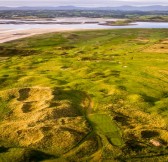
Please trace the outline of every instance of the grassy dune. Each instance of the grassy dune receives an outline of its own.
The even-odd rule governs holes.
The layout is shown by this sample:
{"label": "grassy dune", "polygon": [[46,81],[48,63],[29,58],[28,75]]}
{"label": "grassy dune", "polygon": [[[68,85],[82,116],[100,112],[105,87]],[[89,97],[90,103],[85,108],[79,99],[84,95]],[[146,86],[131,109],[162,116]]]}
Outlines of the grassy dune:
{"label": "grassy dune", "polygon": [[45,34],[6,43],[0,45],[0,156],[0,161],[39,161],[99,161],[159,161],[163,162],[168,160],[168,126],[168,30],[166,29],[126,29],[122,30],[103,30],[70,32]]}

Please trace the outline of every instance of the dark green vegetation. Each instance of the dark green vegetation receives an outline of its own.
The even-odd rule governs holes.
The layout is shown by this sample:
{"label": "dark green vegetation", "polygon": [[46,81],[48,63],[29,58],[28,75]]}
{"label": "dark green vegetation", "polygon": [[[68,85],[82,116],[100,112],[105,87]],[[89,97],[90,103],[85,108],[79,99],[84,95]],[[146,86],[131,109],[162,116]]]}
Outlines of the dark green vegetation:
{"label": "dark green vegetation", "polygon": [[0,45],[0,89],[1,102],[0,109],[0,161],[45,161],[71,161],[109,161],[155,161],[166,162],[168,155],[168,126],[168,69],[168,29],[125,29],[123,30],[106,30],[54,33],[36,36],[7,43]]}
{"label": "dark green vegetation", "polygon": [[48,18],[67,17],[80,17],[99,18],[120,18],[129,19],[133,21],[141,21],[168,22],[168,11],[129,11],[109,10],[68,10],[68,13],[67,10],[23,10],[25,11],[13,10],[6,11],[4,10],[0,11],[0,18],[3,19],[10,19],[29,18]]}
{"label": "dark green vegetation", "polygon": [[125,20],[121,20],[113,21],[109,21],[103,24],[103,25],[116,26],[125,26],[130,25],[128,24],[135,22],[132,20],[127,19]]}
{"label": "dark green vegetation", "polygon": [[142,21],[147,22],[168,22],[168,15],[144,15],[142,16],[134,16],[136,17],[132,16],[134,17],[130,16],[131,17],[133,18],[130,20],[135,21],[139,21],[144,22]]}
{"label": "dark green vegetation", "polygon": [[103,25],[116,26],[123,26],[131,24],[129,23],[140,22],[168,22],[168,15],[146,15],[142,16],[134,15],[130,15],[126,17],[128,18],[124,20],[113,21],[104,23]]}

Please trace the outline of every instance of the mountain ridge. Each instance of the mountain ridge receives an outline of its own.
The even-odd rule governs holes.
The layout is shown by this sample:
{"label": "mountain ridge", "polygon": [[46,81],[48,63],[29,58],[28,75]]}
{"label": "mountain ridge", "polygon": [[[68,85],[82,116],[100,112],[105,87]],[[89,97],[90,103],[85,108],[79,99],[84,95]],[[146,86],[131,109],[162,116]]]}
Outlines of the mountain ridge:
{"label": "mountain ridge", "polygon": [[112,10],[127,11],[168,11],[168,6],[157,5],[145,6],[135,6],[123,5],[125,6],[111,7],[85,7],[69,6],[64,6],[48,7],[34,7],[26,6],[16,7],[0,6],[0,10],[110,10],[108,11]]}

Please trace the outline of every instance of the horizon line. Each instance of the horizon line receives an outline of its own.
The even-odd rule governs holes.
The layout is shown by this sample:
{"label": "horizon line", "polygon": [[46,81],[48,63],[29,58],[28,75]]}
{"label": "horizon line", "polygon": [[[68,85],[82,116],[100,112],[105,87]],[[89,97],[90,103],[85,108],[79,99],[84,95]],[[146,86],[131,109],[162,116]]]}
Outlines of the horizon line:
{"label": "horizon line", "polygon": [[95,8],[108,7],[106,8],[115,7],[125,7],[123,6],[128,7],[141,7],[156,6],[160,6],[167,7],[168,5],[154,4],[150,5],[123,5],[109,6],[87,6],[73,5],[63,5],[49,6],[44,5],[46,6],[10,6],[4,5],[6,6],[0,6],[1,7],[9,7],[13,8],[20,7],[53,7],[51,8],[58,7],[76,7],[91,8]]}

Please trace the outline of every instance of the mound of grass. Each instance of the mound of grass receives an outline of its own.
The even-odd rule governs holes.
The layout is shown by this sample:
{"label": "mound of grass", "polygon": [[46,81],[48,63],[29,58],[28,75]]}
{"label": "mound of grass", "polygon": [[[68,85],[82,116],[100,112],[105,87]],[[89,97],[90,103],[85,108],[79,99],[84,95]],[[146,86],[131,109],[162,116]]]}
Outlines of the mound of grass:
{"label": "mound of grass", "polygon": [[9,114],[11,110],[8,105],[8,101],[4,101],[1,97],[0,100],[0,121],[2,121],[8,114],[9,116]]}
{"label": "mound of grass", "polygon": [[[85,109],[81,103],[86,96],[81,92],[77,92],[65,91],[58,89],[51,90],[50,88],[40,87],[31,88],[13,89],[0,92],[0,94],[3,98],[4,101],[9,99],[11,94],[13,97],[8,106],[8,107],[12,109],[11,113],[1,112],[2,116],[4,113],[7,117],[1,121],[0,126],[0,145],[8,145],[8,147],[21,147],[32,148],[56,155],[57,154],[62,154],[66,152],[77,145],[80,141],[84,139],[91,130],[89,125],[86,120],[83,116]],[[7,111],[7,110],[4,106],[4,110]],[[72,96],[73,92],[75,94]],[[8,138],[6,141],[6,136]]]}
{"label": "mound of grass", "polygon": [[57,158],[53,156],[48,154],[44,153],[43,152],[30,149],[18,148],[9,148],[5,151],[0,153],[0,161],[3,162],[11,161],[13,162],[18,161],[16,162],[29,161],[41,161],[43,160]]}
{"label": "mound of grass", "polygon": [[[120,161],[127,159],[129,161],[133,160],[146,159],[158,160],[158,155],[162,160],[167,154],[166,150],[168,141],[167,126],[168,122],[167,99],[168,85],[167,42],[168,34],[167,29],[125,29],[121,30],[84,31],[56,33],[40,35],[3,44],[0,45],[0,57],[3,58],[0,62],[0,93],[1,99],[0,114],[1,120],[0,125],[1,129],[1,139],[0,143],[6,147],[21,147],[32,148],[54,155],[59,154],[59,159],[84,160],[93,160],[98,161],[98,159]],[[149,141],[164,141],[160,147],[155,146]],[[153,134],[148,136],[149,131]]]}

